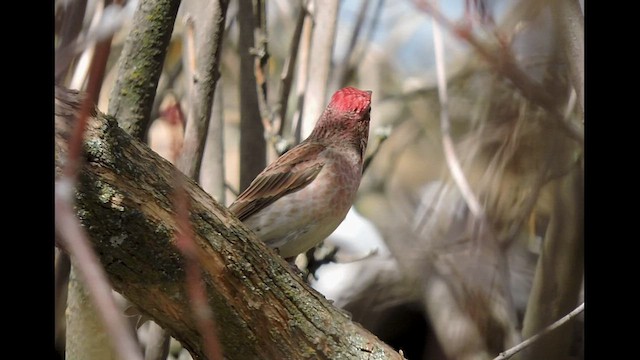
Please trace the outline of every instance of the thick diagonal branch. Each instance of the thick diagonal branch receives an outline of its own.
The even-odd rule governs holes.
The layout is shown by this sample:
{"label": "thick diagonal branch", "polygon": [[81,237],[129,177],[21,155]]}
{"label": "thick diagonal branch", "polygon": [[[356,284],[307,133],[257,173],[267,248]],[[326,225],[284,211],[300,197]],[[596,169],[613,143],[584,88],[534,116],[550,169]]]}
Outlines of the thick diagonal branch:
{"label": "thick diagonal branch", "polygon": [[[190,220],[207,290],[207,297],[220,328],[220,339],[226,359],[275,359],[292,358],[347,359],[369,356],[373,359],[402,359],[400,355],[364,329],[347,318],[291,271],[287,263],[264,245],[234,217],[191,180],[184,176],[185,189],[190,199]],[[99,116],[88,124],[84,147],[86,162],[79,175],[76,197],[76,212],[89,235],[114,288],[182,343],[196,359],[204,359],[203,343],[191,314],[184,285],[185,270],[182,256],[173,243],[178,226],[172,207],[173,167],[143,144],[125,133],[111,117]],[[56,121],[55,155],[57,173],[66,155],[69,133],[66,122],[60,116]]]}

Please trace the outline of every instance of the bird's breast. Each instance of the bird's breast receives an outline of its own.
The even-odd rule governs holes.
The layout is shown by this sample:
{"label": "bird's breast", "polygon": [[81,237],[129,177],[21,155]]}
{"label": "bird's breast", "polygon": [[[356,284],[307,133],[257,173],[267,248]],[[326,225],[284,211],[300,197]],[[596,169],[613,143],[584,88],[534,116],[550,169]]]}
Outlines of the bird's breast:
{"label": "bird's breast", "polygon": [[300,190],[282,197],[269,206],[269,211],[262,211],[245,220],[245,224],[270,246],[278,249],[283,257],[290,257],[306,251],[323,240],[335,230],[345,217],[355,197],[360,182],[362,166],[358,156],[345,155],[329,149],[321,153],[325,160],[325,164],[320,172],[312,182]]}

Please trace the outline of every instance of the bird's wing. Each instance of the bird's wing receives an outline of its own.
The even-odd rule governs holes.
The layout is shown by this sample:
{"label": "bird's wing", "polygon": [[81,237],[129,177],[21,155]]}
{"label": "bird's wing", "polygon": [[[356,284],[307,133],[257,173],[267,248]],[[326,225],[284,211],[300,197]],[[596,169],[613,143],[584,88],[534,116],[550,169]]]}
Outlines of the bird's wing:
{"label": "bird's wing", "polygon": [[312,182],[321,170],[325,163],[318,155],[326,148],[319,143],[303,142],[280,157],[261,172],[230,206],[229,210],[235,214],[240,220],[244,220],[285,195],[300,190]]}

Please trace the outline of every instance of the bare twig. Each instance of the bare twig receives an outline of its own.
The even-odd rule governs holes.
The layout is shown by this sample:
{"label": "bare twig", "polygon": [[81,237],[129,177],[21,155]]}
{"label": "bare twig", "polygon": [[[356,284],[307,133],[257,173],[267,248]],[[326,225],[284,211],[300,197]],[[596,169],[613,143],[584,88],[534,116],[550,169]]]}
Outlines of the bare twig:
{"label": "bare twig", "polygon": [[302,114],[302,121],[301,134],[304,139],[310,134],[315,124],[325,105],[328,82],[334,45],[339,4],[339,0],[328,0],[322,2],[315,10],[315,18],[309,63],[309,69],[312,70],[308,76],[308,81],[304,98],[304,108]]}
{"label": "bare twig", "polygon": [[459,161],[455,153],[453,142],[450,132],[450,126],[448,110],[448,100],[444,53],[444,49],[442,36],[439,24],[433,22],[433,34],[435,51],[438,92],[440,103],[440,123],[442,134],[443,147],[445,158],[453,179],[475,218],[482,221],[484,220],[484,211],[477,198],[473,192],[465,176]]}
{"label": "bare twig", "polygon": [[[80,0],[71,2],[56,2],[56,13],[56,30],[59,40],[58,49],[64,49],[77,38],[82,28],[84,16],[87,4],[87,0]],[[56,68],[58,71],[55,77],[57,83],[60,83],[67,73],[70,61],[71,54],[62,57],[56,51]]]}
{"label": "bare twig", "polygon": [[72,137],[73,141],[69,144],[69,158],[64,170],[64,174],[70,181],[70,185],[73,186],[75,181],[75,177],[80,166],[83,136],[86,126],[88,117],[93,110],[94,105],[97,101],[102,83],[108,56],[110,51],[111,37],[106,40],[102,41],[95,46],[94,55],[91,62],[89,79],[86,90],[87,96],[82,103],[81,107],[78,114]]}
{"label": "bare twig", "polygon": [[309,59],[311,44],[313,21],[311,15],[307,14],[304,18],[299,48],[300,48],[298,69],[297,74],[296,103],[296,110],[292,118],[291,131],[295,143],[299,143],[301,140],[301,136],[302,118],[304,110],[304,105],[305,93],[308,80],[309,66]]}
{"label": "bare twig", "polygon": [[363,45],[354,51],[350,59],[350,66],[353,67],[355,62],[363,58],[371,41],[374,32],[381,17],[382,11],[384,4],[385,0],[379,0],[374,10],[371,21],[365,35],[363,37]]}
{"label": "bare twig", "polygon": [[569,321],[574,318],[579,314],[584,311],[584,303],[578,306],[578,307],[543,330],[537,334],[525,340],[519,344],[499,354],[499,356],[495,357],[494,360],[503,360],[508,359],[520,351],[537,341],[542,337],[546,335],[561,326],[565,324]]}
{"label": "bare twig", "polygon": [[185,281],[196,325],[203,339],[204,350],[208,359],[213,360],[223,360],[222,349],[218,337],[212,311],[209,306],[199,263],[199,249],[193,239],[194,235],[189,218],[189,198],[187,195],[184,184],[181,180],[180,174],[176,172],[175,180],[176,186],[176,191],[174,201],[178,227],[178,233],[176,236],[176,245],[184,256],[186,277]]}
{"label": "bare twig", "polygon": [[224,183],[225,189],[226,189],[230,191],[234,196],[238,196],[240,192],[231,184],[227,182]]}
{"label": "bare twig", "polygon": [[186,128],[183,149],[178,164],[182,172],[193,179],[198,180],[204,151],[207,132],[211,116],[212,104],[217,82],[220,77],[220,59],[226,14],[229,2],[228,0],[221,0],[208,3],[195,17],[195,40],[197,44],[195,71],[192,79],[193,83],[191,101]]}
{"label": "bare twig", "polygon": [[223,79],[220,79],[217,84],[217,88],[214,97],[212,111],[204,153],[200,180],[201,186],[217,200],[220,204],[226,204],[226,194],[225,181],[226,173],[225,166],[224,135],[224,122]]}
{"label": "bare twig", "polygon": [[54,273],[54,286],[55,318],[55,344],[57,349],[60,350],[64,349],[65,339],[64,331],[65,327],[65,314],[67,295],[67,291],[69,279],[71,263],[68,254],[64,252],[56,250]]}
{"label": "bare twig", "polygon": [[353,29],[346,53],[343,59],[334,70],[333,79],[333,88],[339,88],[345,85],[352,62],[352,58],[357,41],[361,31],[370,1],[368,0],[363,0],[361,3],[357,18]]}
{"label": "bare twig", "polygon": [[267,42],[266,6],[264,0],[256,0],[254,3],[254,46],[250,52],[254,57],[254,70],[256,82],[256,87],[259,110],[264,129],[265,136],[270,137],[272,134],[277,133],[277,129],[273,129],[271,120],[272,112],[268,104],[268,99],[267,76],[265,71],[265,67],[269,59]]}
{"label": "bare twig", "polygon": [[282,137],[284,128],[283,124],[285,119],[288,105],[288,100],[293,80],[293,76],[298,54],[298,50],[302,33],[304,21],[308,14],[304,5],[304,3],[300,8],[289,49],[289,56],[285,61],[282,72],[280,76],[280,83],[278,95],[278,102],[275,106],[277,110],[274,115],[274,118],[272,124],[273,128],[277,130],[278,135]]}

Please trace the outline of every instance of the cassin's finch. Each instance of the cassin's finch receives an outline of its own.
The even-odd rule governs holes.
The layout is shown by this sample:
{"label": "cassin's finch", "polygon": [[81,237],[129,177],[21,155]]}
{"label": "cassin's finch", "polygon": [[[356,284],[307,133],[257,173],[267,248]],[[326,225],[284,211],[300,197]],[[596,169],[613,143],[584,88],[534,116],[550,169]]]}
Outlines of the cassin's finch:
{"label": "cassin's finch", "polygon": [[329,104],[320,117],[308,138],[281,156],[263,170],[228,208],[269,246],[277,249],[284,258],[291,259],[313,247],[330,235],[344,219],[354,200],[362,175],[363,160],[368,140],[370,115],[371,91],[362,91],[352,87],[346,87],[334,93]]}

